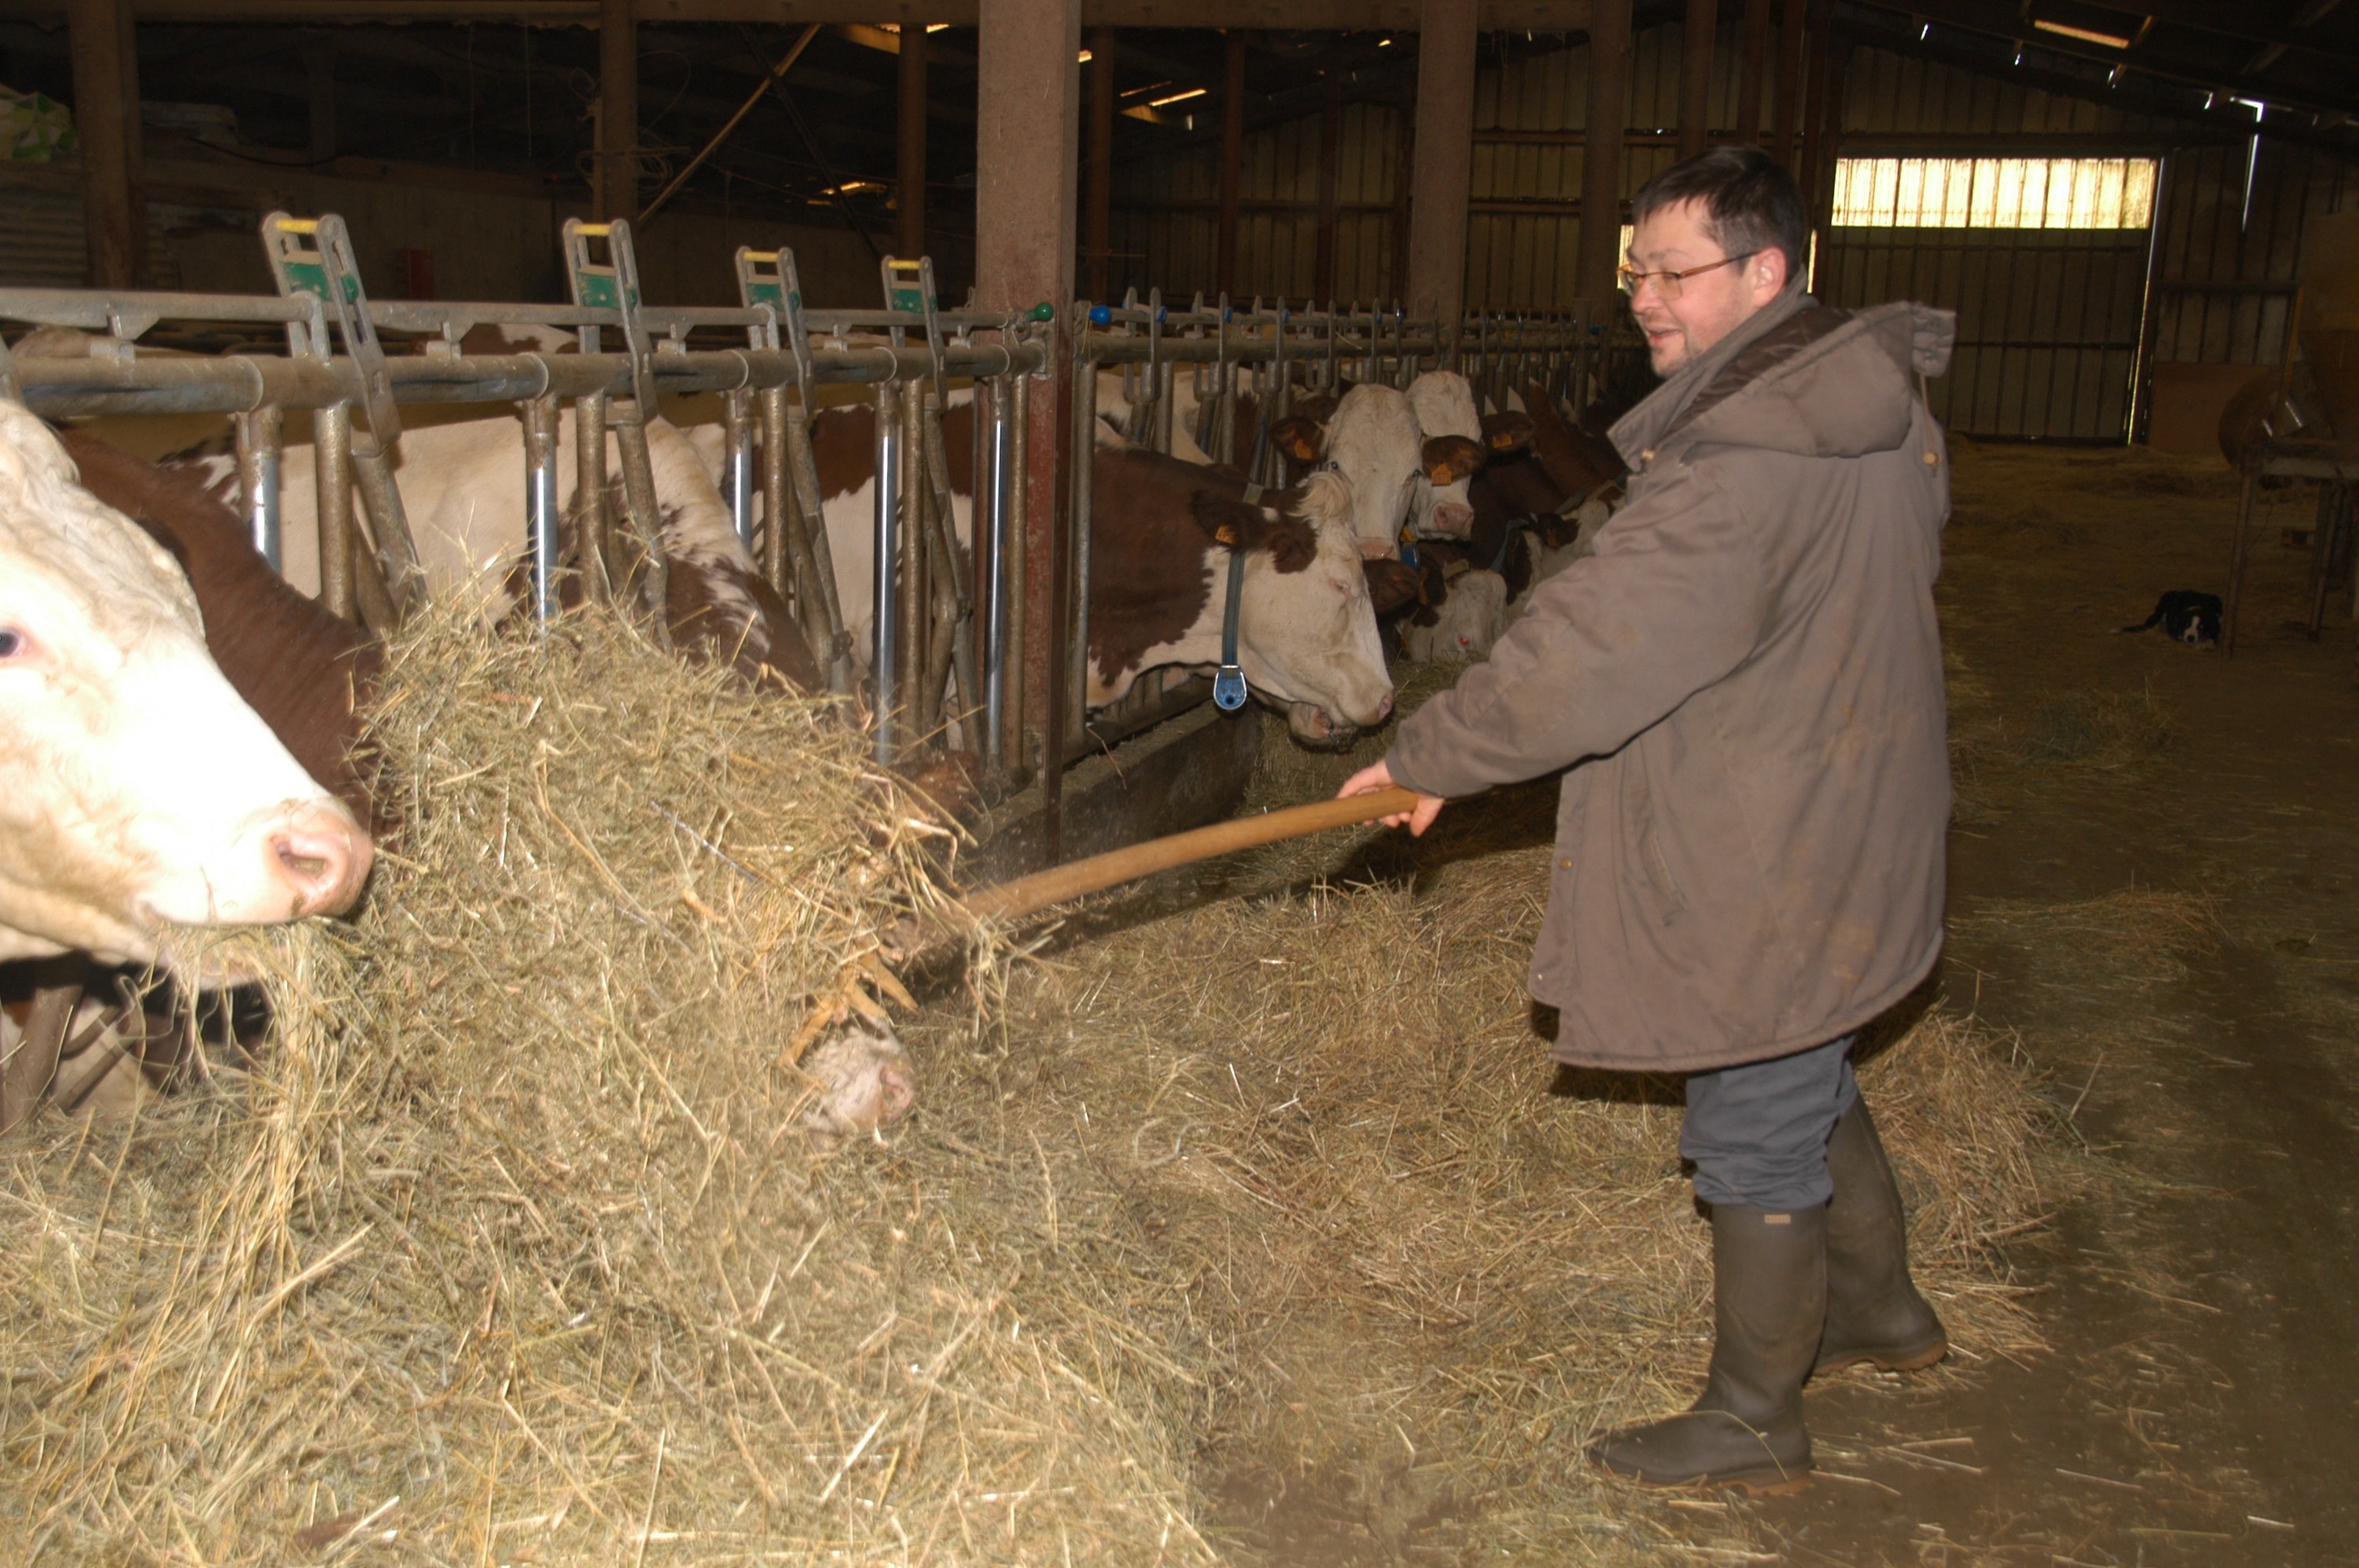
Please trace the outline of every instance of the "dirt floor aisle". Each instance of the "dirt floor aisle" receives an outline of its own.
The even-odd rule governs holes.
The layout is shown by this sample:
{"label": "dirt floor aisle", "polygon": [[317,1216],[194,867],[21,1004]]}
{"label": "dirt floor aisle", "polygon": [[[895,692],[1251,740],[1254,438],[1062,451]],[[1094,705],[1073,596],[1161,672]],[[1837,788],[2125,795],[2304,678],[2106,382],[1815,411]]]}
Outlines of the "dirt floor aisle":
{"label": "dirt floor aisle", "polygon": [[2234,497],[2218,466],[2129,454],[1963,449],[1942,591],[1962,791],[1953,840],[1947,992],[2023,1035],[2103,1176],[2060,1204],[2054,1233],[2020,1259],[2054,1352],[2028,1365],[1963,1369],[1909,1389],[1901,1379],[1852,1379],[1811,1397],[1823,1465],[1854,1479],[1821,1482],[1807,1498],[1746,1510],[1796,1563],[2359,1563],[2359,1353],[2347,1332],[2359,1260],[2351,1173],[2359,1167],[2359,782],[2351,625],[2336,612],[2315,644],[2303,634],[2309,553],[2279,546],[2281,529],[2307,527],[2315,494],[2306,487],[2268,500],[2239,655],[2233,661],[2114,632],[2169,588],[2221,589]]}
{"label": "dirt floor aisle", "polygon": [[[2121,633],[2169,588],[2222,591],[2237,491],[2220,462],[2133,452],[1961,444],[1940,600],[1960,795],[1951,837],[1951,944],[1933,987],[1949,1007],[2015,1033],[2041,1068],[2057,1130],[2052,1220],[2010,1260],[2052,1350],[2017,1364],[1963,1358],[1911,1379],[1854,1375],[1809,1394],[1822,1476],[1802,1498],[1749,1502],[1630,1497],[1629,1517],[1685,1519],[1693,1562],[2107,1564],[2359,1563],[2359,1354],[2347,1331],[2359,1279],[2359,708],[2347,589],[2308,639],[2310,553],[2282,537],[2312,523],[2317,494],[2306,486],[2265,497],[2237,658]],[[1421,842],[1369,838],[1326,869],[1338,881],[1422,875],[1467,850],[1444,831]],[[1267,800],[1305,799],[1359,757],[1316,762],[1298,753],[1268,759]],[[1277,1555],[1332,1563],[1413,1560],[1305,1532]],[[1481,837],[1545,836],[1548,804],[1490,802]]]}

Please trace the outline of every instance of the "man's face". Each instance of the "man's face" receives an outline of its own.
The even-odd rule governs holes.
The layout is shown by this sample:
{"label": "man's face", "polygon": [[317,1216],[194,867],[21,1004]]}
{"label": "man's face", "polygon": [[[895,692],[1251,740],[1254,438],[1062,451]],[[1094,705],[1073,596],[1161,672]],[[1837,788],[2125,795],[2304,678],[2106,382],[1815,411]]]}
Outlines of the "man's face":
{"label": "man's face", "polygon": [[[1647,336],[1654,372],[1666,377],[1712,348],[1746,319],[1776,298],[1786,285],[1785,254],[1773,246],[1738,263],[1700,273],[1677,284],[1675,298],[1650,279],[1639,282],[1633,292],[1632,309]],[[1703,205],[1691,200],[1657,211],[1637,224],[1628,254],[1632,268],[1644,273],[1684,271],[1725,259],[1730,254],[1706,228]]]}

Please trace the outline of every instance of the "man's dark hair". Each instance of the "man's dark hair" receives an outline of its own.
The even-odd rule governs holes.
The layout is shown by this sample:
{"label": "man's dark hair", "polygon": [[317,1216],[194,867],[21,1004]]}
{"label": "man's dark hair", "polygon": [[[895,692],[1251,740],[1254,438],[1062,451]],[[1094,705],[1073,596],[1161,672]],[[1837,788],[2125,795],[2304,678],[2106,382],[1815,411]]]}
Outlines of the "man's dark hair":
{"label": "man's dark hair", "polygon": [[1706,231],[1732,255],[1774,248],[1784,252],[1789,283],[1801,279],[1807,267],[1810,225],[1806,207],[1793,178],[1786,168],[1756,146],[1720,146],[1677,164],[1652,178],[1638,192],[1631,203],[1634,225],[1668,208],[1694,200],[1701,205]]}

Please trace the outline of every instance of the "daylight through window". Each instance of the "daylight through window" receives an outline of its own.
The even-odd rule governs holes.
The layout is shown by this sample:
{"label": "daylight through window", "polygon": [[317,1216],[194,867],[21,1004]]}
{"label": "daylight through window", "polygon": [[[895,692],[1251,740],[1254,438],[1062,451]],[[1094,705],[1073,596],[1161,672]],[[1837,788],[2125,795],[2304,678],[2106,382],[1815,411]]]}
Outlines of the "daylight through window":
{"label": "daylight through window", "polygon": [[2137,229],[2151,222],[2158,163],[2141,158],[1840,158],[1832,221],[1835,226],[1865,227],[2070,229]]}

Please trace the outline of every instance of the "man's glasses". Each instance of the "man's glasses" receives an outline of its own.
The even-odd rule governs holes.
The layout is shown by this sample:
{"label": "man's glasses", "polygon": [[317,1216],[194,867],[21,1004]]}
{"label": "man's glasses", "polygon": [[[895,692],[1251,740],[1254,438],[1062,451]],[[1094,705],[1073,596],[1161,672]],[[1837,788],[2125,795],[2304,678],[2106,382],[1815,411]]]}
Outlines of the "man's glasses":
{"label": "man's glasses", "polygon": [[1635,297],[1640,283],[1651,283],[1659,297],[1673,301],[1680,297],[1685,280],[1723,266],[1743,262],[1759,253],[1756,251],[1725,257],[1714,262],[1679,271],[1643,272],[1625,265],[1616,268],[1616,276],[1625,291]]}

